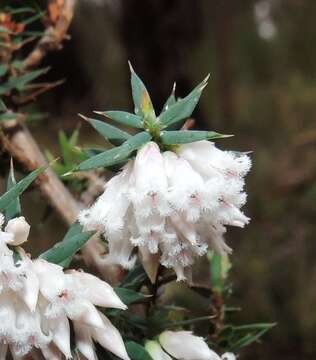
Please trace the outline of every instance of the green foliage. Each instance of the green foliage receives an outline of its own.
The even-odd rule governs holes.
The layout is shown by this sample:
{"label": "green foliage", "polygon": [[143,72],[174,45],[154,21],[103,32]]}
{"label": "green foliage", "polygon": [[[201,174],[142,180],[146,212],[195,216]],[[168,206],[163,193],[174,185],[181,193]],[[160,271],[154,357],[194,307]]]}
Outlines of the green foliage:
{"label": "green foliage", "polygon": [[67,233],[62,241],[54,245],[53,247],[42,254],[39,257],[53,263],[58,264],[62,266],[66,266],[70,263],[71,259],[91,237],[95,233],[94,231],[82,232],[82,227],[76,223],[70,228],[70,229]]}
{"label": "green foliage", "polygon": [[188,143],[204,140],[213,140],[229,137],[232,135],[228,135],[220,134],[215,132],[207,131],[195,131],[185,130],[181,130],[179,131],[162,131],[160,139],[162,144],[165,145],[183,144]]}
{"label": "green foliage", "polygon": [[114,145],[121,145],[124,141],[128,140],[131,136],[130,134],[102,121],[96,119],[90,118],[88,118],[80,114],[79,115],[86,120],[107,140]]}
{"label": "green foliage", "polygon": [[17,201],[17,199],[30,185],[39,175],[45,171],[45,167],[40,167],[29,174],[17,183],[11,186],[9,190],[0,197],[0,211],[6,211],[7,208],[13,203]]}
{"label": "green foliage", "polygon": [[255,342],[259,341],[262,336],[276,325],[275,323],[258,323],[248,325],[236,326],[228,325],[223,328],[219,335],[219,345],[229,351],[238,353],[242,348],[250,345]]}
{"label": "green foliage", "polygon": [[102,167],[108,167],[119,163],[127,159],[134,151],[138,149],[146,143],[150,141],[151,137],[148,133],[144,131],[135,135],[126,141],[120,146],[103,152],[100,154],[94,156],[78,165],[74,170],[88,170],[97,168]]}
{"label": "green foliage", "polygon": [[184,98],[177,101],[177,102],[170,106],[160,114],[159,118],[163,129],[179,121],[187,118],[192,115],[193,111],[195,108],[198,102],[203,90],[206,86],[209,78],[209,74],[191,93]]}
{"label": "green foliage", "polygon": [[[75,171],[89,170],[101,167],[109,168],[114,165],[122,165],[132,156],[134,151],[138,149],[152,139],[159,144],[162,149],[166,146],[188,143],[203,140],[211,140],[223,138],[229,136],[210,131],[161,131],[169,127],[179,127],[192,113],[197,104],[203,90],[207,84],[208,76],[188,95],[183,99],[176,100],[175,93],[175,84],[173,87],[172,92],[167,100],[159,117],[156,116],[150,96],[144,84],[135,72],[129,62],[131,73],[131,83],[132,93],[135,109],[135,115],[124,111],[95,111],[95,113],[106,116],[110,119],[122,124],[138,129],[144,129],[141,133],[137,134],[132,137],[127,133],[111,125],[106,124],[96,119],[88,118],[84,116],[80,115],[92,125],[100,134],[113,144],[120,146],[95,155],[84,161],[75,168]],[[131,145],[134,141],[137,145]]]}
{"label": "green foliage", "polygon": [[147,351],[143,346],[133,341],[127,341],[125,344],[127,352],[131,359],[132,360],[153,360],[152,358]]}
{"label": "green foliage", "polygon": [[[21,206],[19,196],[17,196],[7,207],[5,210],[5,216],[7,220],[9,220],[18,216],[21,214]],[[14,173],[13,161],[11,161],[10,171],[7,180],[7,191],[8,191],[13,188],[16,184]]]}
{"label": "green foliage", "polygon": [[119,287],[117,287],[113,289],[115,290],[115,291],[122,301],[124,303],[127,305],[129,305],[135,303],[141,303],[145,301],[149,298],[147,297],[143,294],[130,289]]}
{"label": "green foliage", "polygon": [[108,118],[124,125],[140,129],[142,129],[144,125],[141,117],[127,112],[121,111],[107,111],[103,112],[95,111],[95,113],[106,116]]}

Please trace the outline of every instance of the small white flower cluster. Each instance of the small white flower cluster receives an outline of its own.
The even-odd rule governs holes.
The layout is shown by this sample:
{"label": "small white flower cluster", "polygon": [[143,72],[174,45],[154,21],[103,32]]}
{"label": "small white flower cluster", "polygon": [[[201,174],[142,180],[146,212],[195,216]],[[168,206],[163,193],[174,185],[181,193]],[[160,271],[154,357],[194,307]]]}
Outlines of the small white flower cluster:
{"label": "small white flower cluster", "polygon": [[120,173],[112,178],[106,185],[105,190],[92,207],[81,212],[78,219],[86,228],[100,230],[108,241],[109,249],[108,262],[117,263],[127,268],[132,267],[134,260],[132,252],[135,246],[152,254],[161,253],[160,260],[162,265],[174,269],[179,280],[186,279],[186,272],[194,262],[195,258],[204,254],[209,247],[220,253],[226,253],[231,251],[224,241],[225,226],[229,225],[242,227],[249,222],[249,218],[244,215],[240,209],[246,202],[246,194],[244,190],[244,177],[251,168],[250,158],[246,155],[217,149],[213,143],[206,141],[201,141],[178,146],[175,152],[168,151],[161,153],[157,144],[151,141],[139,150],[135,160],[130,160]]}
{"label": "small white flower cluster", "polygon": [[[122,309],[127,309],[110,285],[94,276],[83,272],[73,270],[66,272],[59,266],[41,259],[31,260],[20,247],[13,251],[8,246],[19,245],[26,241],[29,233],[30,227],[23,217],[10,220],[3,232],[4,217],[0,213],[0,359],[4,360],[9,350],[14,360],[20,359],[27,354],[35,358],[40,350],[45,359],[52,360],[61,359],[63,354],[67,359],[72,358],[70,343],[70,319],[74,329],[77,348],[88,360],[96,360],[94,349],[93,340],[119,357],[125,360],[129,360],[123,341],[119,332],[110,322],[95,306],[108,307]],[[15,250],[18,254],[15,258]]]}
{"label": "small white flower cluster", "polygon": [[146,342],[145,347],[151,356],[153,360],[171,360],[174,358],[180,360],[236,360],[234,353],[226,353],[220,356],[208,347],[203,338],[194,335],[189,331],[165,331],[159,336],[158,341],[150,340]]}

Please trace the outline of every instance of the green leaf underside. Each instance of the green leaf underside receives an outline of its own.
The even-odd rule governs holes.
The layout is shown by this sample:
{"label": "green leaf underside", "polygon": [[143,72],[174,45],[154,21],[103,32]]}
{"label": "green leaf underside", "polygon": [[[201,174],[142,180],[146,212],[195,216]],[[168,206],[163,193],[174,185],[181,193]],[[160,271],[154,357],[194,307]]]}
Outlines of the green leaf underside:
{"label": "green leaf underside", "polygon": [[146,143],[150,141],[151,137],[148,133],[144,131],[131,137],[120,146],[106,151],[94,156],[78,165],[75,171],[80,171],[93,169],[101,167],[108,167],[119,163],[126,159],[132,152],[138,149]]}
{"label": "green leaf underside", "polygon": [[45,167],[40,167],[32,172],[21,180],[16,184],[10,188],[7,192],[0,197],[0,211],[3,211],[7,209],[7,207],[11,205],[11,203],[15,201],[17,197],[23,193],[28,187],[41,173],[45,171]]}
{"label": "green leaf underside", "polygon": [[176,131],[163,131],[161,135],[161,143],[165,145],[180,144],[189,143],[204,140],[220,139],[221,138],[229,137],[231,135],[226,135],[215,132],[209,131],[187,130],[182,130],[178,131],[174,130]]}
{"label": "green leaf underside", "polygon": [[129,305],[129,304],[143,302],[147,297],[140,293],[133,290],[119,287],[115,287],[114,289],[116,293],[120,298],[124,304]]}
{"label": "green leaf underside", "polygon": [[107,117],[112,120],[122,124],[125,125],[132,127],[141,129],[142,127],[143,129],[143,122],[141,116],[136,115],[128,112],[120,111],[110,111],[100,112],[98,111],[94,113],[96,113]]}
{"label": "green leaf underside", "polygon": [[127,352],[131,359],[132,360],[153,360],[152,358],[145,348],[141,345],[133,341],[127,341],[125,344]]}
{"label": "green leaf underside", "polygon": [[150,117],[154,118],[155,116],[153,105],[148,92],[143,82],[142,81],[135,72],[132,67],[130,63],[129,62],[131,73],[131,82],[133,101],[134,101],[135,113],[137,115],[139,115],[145,118]]}
{"label": "green leaf underside", "polygon": [[110,142],[116,144],[121,144],[125,141],[132,137],[131,136],[131,135],[126,132],[119,129],[111,125],[99,120],[91,118],[87,118],[87,120],[94,128],[101,135]]}
{"label": "green leaf underside", "polygon": [[[7,207],[5,211],[5,216],[7,220],[9,220],[18,216],[21,214],[21,206],[19,196],[17,196]],[[15,180],[13,164],[11,162],[11,165],[9,175],[7,181],[7,191],[11,190],[10,189],[16,185],[16,180]]]}
{"label": "green leaf underside", "polygon": [[40,258],[44,259],[50,262],[61,265],[70,258],[78,251],[79,251],[84,244],[88,241],[95,232],[93,231],[87,231],[89,232],[84,232],[73,235],[75,236],[68,237],[61,242],[58,243],[53,247],[40,255]]}
{"label": "green leaf underside", "polygon": [[168,107],[168,109],[164,111],[160,114],[159,119],[164,129],[165,128],[172,124],[181,120],[187,118],[191,115],[197,104],[203,90],[207,84],[207,81],[209,77],[208,75],[191,93],[184,98],[179,100],[174,104]]}

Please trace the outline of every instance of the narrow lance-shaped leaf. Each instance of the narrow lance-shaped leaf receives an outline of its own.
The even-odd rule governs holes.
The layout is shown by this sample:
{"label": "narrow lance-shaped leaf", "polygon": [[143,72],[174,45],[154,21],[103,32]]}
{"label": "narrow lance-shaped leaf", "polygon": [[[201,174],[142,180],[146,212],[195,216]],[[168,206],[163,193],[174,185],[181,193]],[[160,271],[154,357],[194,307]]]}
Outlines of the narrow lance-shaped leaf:
{"label": "narrow lance-shaped leaf", "polygon": [[[16,217],[20,215],[21,211],[21,206],[19,196],[17,196],[9,205],[6,209],[5,214],[7,220],[9,220]],[[11,158],[10,170],[7,181],[7,191],[9,191],[12,187],[16,185],[16,179],[15,181],[13,162]]]}
{"label": "narrow lance-shaped leaf", "polygon": [[126,141],[120,146],[113,149],[108,150],[90,158],[79,164],[75,169],[75,171],[89,170],[101,167],[108,167],[119,163],[126,159],[132,152],[138,149],[143,145],[149,141],[150,141],[151,137],[148,133],[144,131],[131,137],[130,139]]}
{"label": "narrow lance-shaped leaf", "polygon": [[226,135],[211,131],[186,130],[181,130],[179,131],[162,131],[160,139],[162,144],[166,145],[179,144],[189,143],[204,140],[211,140],[230,137],[233,135]]}
{"label": "narrow lance-shaped leaf", "polygon": [[[83,227],[80,223],[76,221],[74,224],[72,224],[70,228],[69,228],[62,241],[63,242],[67,241],[73,237],[81,233],[83,228]],[[69,267],[70,264],[72,260],[73,256],[69,256],[59,263],[59,265],[65,268]]]}
{"label": "narrow lance-shaped leaf", "polygon": [[40,255],[40,259],[41,258],[53,263],[62,265],[64,261],[72,257],[76,252],[80,250],[83,245],[88,241],[95,232],[93,231],[89,231],[87,232],[79,233],[57,244],[52,248],[48,250],[44,253]]}
{"label": "narrow lance-shaped leaf", "polygon": [[140,116],[123,111],[94,111],[94,113],[105,116],[112,120],[117,122],[131,127],[143,129],[143,122],[141,116]]}
{"label": "narrow lance-shaped leaf", "polygon": [[134,290],[118,287],[114,288],[114,289],[116,293],[120,298],[124,304],[129,305],[129,304],[142,302],[148,298],[150,296],[145,296],[145,295],[139,292],[134,291]]}
{"label": "narrow lance-shaped leaf", "polygon": [[163,108],[162,112],[167,111],[169,107],[173,105],[177,102],[175,96],[176,83],[174,83],[171,94],[165,103],[163,107]]}
{"label": "narrow lance-shaped leaf", "polygon": [[19,76],[10,77],[7,83],[0,87],[0,95],[4,94],[9,90],[15,89],[20,90],[20,91],[24,89],[27,84],[48,71],[48,67],[44,69],[35,70]]}
{"label": "narrow lance-shaped leaf", "polygon": [[0,211],[4,211],[12,202],[16,200],[16,198],[24,192],[29,186],[41,173],[45,171],[45,167],[40,167],[32,172],[21,180],[16,184],[9,189],[11,190],[9,190],[0,197]]}
{"label": "narrow lance-shaped leaf", "polygon": [[131,136],[130,134],[102,121],[96,119],[90,118],[88,118],[80,114],[78,115],[82,117],[82,118],[89,122],[104,138],[115,145],[119,145],[130,138]]}
{"label": "narrow lance-shaped leaf", "polygon": [[135,114],[141,116],[145,118],[155,118],[155,114],[154,110],[153,105],[148,92],[144,84],[135,72],[130,62],[129,63],[131,74],[131,81],[132,93],[135,109]]}
{"label": "narrow lance-shaped leaf", "polygon": [[204,88],[206,87],[209,76],[209,74],[191,93],[184,98],[178,101],[160,114],[159,119],[164,129],[165,128],[174,123],[187,118],[191,115],[197,104]]}
{"label": "narrow lance-shaped leaf", "polygon": [[133,341],[129,341],[125,343],[125,344],[127,352],[131,359],[132,360],[153,360],[152,358],[147,351],[143,346]]}

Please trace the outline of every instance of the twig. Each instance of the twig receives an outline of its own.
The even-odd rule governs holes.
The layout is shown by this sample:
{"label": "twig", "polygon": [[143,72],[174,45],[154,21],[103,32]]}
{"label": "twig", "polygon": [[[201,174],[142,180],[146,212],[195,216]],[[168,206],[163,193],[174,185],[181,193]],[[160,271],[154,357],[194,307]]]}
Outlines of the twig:
{"label": "twig", "polygon": [[63,6],[60,12],[59,18],[54,25],[50,26],[46,29],[44,34],[38,42],[36,46],[23,62],[24,64],[24,68],[32,68],[38,65],[42,60],[46,54],[50,51],[61,49],[62,45],[61,44],[63,40],[67,37],[67,32],[72,20],[76,3],[76,0],[64,0]]}

